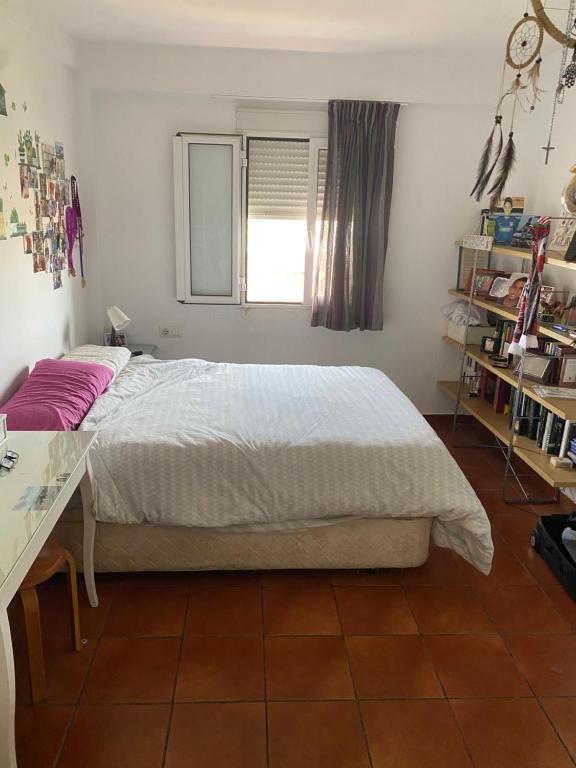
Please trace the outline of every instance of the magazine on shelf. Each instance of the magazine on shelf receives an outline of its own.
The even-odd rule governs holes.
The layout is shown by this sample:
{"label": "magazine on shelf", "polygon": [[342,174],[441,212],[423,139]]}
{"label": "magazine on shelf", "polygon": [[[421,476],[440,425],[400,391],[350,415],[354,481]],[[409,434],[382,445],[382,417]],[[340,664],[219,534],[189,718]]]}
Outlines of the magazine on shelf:
{"label": "magazine on shelf", "polygon": [[537,396],[544,398],[575,399],[576,401],[576,387],[572,388],[555,386],[535,386],[531,389]]}

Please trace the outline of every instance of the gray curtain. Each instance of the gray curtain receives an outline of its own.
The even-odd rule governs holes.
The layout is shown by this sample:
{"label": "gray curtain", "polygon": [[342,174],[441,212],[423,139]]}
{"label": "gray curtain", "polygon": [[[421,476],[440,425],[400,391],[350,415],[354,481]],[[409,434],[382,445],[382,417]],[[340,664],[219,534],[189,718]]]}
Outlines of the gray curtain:
{"label": "gray curtain", "polygon": [[395,134],[399,105],[391,103],[355,101],[329,101],[329,132],[326,185],[314,283],[312,325],[338,330],[381,330],[383,326],[383,278],[387,244],[393,179]]}

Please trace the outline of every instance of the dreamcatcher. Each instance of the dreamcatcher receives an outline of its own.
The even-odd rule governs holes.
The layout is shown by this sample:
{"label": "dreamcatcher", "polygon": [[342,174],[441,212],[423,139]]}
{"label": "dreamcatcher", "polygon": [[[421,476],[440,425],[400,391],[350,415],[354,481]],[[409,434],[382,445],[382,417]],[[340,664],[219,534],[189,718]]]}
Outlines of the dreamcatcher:
{"label": "dreamcatcher", "polygon": [[[576,17],[575,12],[576,0],[570,0],[565,31],[563,33],[550,22],[540,1],[533,0],[535,11],[542,19],[546,30],[554,39],[561,41],[563,46],[560,69],[554,99],[549,128],[547,145],[541,148],[546,152],[545,164],[548,163],[550,151],[556,149],[551,143],[558,104],[563,104],[566,89],[573,87],[576,81],[576,36]],[[566,65],[569,49],[573,49],[573,55],[570,64]]]}
{"label": "dreamcatcher", "polygon": [[[516,151],[514,140],[514,124],[517,108],[533,110],[540,93],[539,84],[541,58],[540,53],[544,32],[542,24],[537,17],[525,13],[523,17],[513,28],[508,39],[493,130],[486,142],[479,163],[475,185],[471,193],[478,202],[486,190],[491,197],[490,208],[495,208],[500,198],[515,163]],[[507,142],[505,148],[502,127],[502,107],[508,97],[514,99]],[[518,71],[509,86],[505,91],[506,66]],[[532,65],[527,76],[527,84],[522,83],[522,70]],[[530,101],[527,105],[522,91],[527,90],[530,85],[531,91]]]}
{"label": "dreamcatcher", "polygon": [[[564,34],[551,23],[540,0],[532,0],[534,15],[525,12],[522,18],[515,24],[508,38],[493,129],[484,146],[479,163],[475,182],[471,195],[479,201],[485,192],[490,195],[490,208],[494,209],[503,192],[515,164],[516,150],[514,139],[514,123],[518,108],[527,112],[533,111],[543,92],[539,87],[542,59],[540,54],[545,31],[564,45],[564,55],[551,124],[550,136],[546,150],[546,163],[551,149],[550,141],[558,97],[563,95],[564,89],[576,84],[576,41],[570,34],[574,23],[574,8],[576,0],[570,0],[567,27]],[[513,101],[507,141],[504,145],[503,122],[503,106],[507,100]],[[566,67],[567,48],[575,48],[573,61]],[[510,83],[506,88],[507,68],[517,71]]]}

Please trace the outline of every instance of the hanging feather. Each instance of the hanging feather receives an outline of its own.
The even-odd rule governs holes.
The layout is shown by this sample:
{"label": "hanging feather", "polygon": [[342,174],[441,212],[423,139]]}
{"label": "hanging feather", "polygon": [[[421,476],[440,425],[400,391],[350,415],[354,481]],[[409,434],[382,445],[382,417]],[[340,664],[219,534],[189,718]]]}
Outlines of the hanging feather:
{"label": "hanging feather", "polygon": [[[475,184],[469,196],[474,196],[477,201],[479,201],[489,181],[492,172],[498,160],[503,144],[502,127],[501,129],[502,116],[498,113],[495,117],[495,121],[493,129],[485,143],[479,162]],[[494,140],[496,132],[499,132],[499,142],[491,168],[488,170],[489,163],[493,153]]]}
{"label": "hanging feather", "polygon": [[539,83],[541,71],[541,66],[542,58],[538,57],[528,73],[528,78],[529,84],[532,90],[532,100],[530,110],[533,110],[537,101],[540,101],[540,94],[544,93],[544,90],[539,88]]}
{"label": "hanging feather", "polygon": [[495,182],[488,192],[491,196],[490,205],[491,210],[495,210],[500,199],[508,179],[514,166],[516,158],[516,150],[513,138],[514,132],[510,131],[508,140],[500,161],[497,173],[497,177]]}
{"label": "hanging feather", "polygon": [[477,193],[476,199],[479,203],[481,197],[490,181],[496,167],[501,156],[504,140],[501,124],[501,121],[498,126],[499,135],[498,138],[498,143],[494,154],[492,163],[486,172],[482,181],[479,189]]}

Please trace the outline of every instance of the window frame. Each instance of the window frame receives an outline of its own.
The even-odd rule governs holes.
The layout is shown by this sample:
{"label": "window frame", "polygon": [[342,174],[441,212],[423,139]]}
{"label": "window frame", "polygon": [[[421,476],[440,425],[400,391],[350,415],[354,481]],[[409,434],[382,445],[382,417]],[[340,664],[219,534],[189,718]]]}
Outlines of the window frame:
{"label": "window frame", "polygon": [[[176,275],[176,295],[179,302],[185,304],[237,306],[241,308],[264,308],[309,309],[312,304],[312,293],[315,264],[315,234],[317,210],[319,151],[328,148],[328,135],[307,131],[246,130],[239,133],[218,134],[206,133],[178,132],[173,139]],[[305,266],[302,302],[250,302],[246,299],[247,289],[248,175],[249,171],[247,157],[248,139],[268,139],[305,140],[309,141],[307,216],[307,232],[305,250]],[[231,262],[232,276],[232,296],[192,294],[190,246],[188,144],[219,144],[232,145],[233,169],[232,179],[233,189],[232,207],[233,247]]]}
{"label": "window frame", "polygon": [[[243,234],[242,238],[243,292],[242,305],[248,308],[300,308],[307,309],[312,306],[312,292],[315,263],[314,241],[316,220],[318,184],[318,152],[322,149],[328,149],[328,135],[299,131],[247,130],[243,132],[243,154],[244,158],[242,180],[242,222]],[[305,250],[305,264],[303,294],[303,302],[250,302],[246,300],[246,293],[248,269],[247,239],[248,221],[248,190],[249,160],[246,159],[249,139],[307,140],[309,144],[308,174],[307,217],[307,234]]]}
{"label": "window frame", "polygon": [[[190,304],[240,305],[242,297],[241,271],[240,266],[242,247],[241,172],[242,148],[242,137],[238,134],[216,134],[179,132],[173,139],[175,222],[176,270],[176,284],[177,298],[181,303]],[[230,264],[231,274],[231,294],[192,294],[192,270],[190,232],[189,145],[209,145],[232,146],[232,193],[231,208],[232,248]]]}

